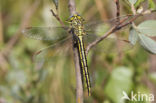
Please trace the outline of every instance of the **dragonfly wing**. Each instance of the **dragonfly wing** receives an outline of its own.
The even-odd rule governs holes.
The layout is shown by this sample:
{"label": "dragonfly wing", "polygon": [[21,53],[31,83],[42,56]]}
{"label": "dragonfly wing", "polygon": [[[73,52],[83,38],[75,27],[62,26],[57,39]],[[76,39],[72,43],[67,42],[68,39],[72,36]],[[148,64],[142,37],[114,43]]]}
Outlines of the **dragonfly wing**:
{"label": "dragonfly wing", "polygon": [[110,19],[105,21],[99,20],[100,21],[95,21],[87,23],[83,26],[85,26],[85,30],[86,30],[88,34],[95,32],[99,32],[97,31],[101,32],[101,30],[105,30],[102,28],[106,28],[104,29],[108,28],[107,29],[120,22],[117,22],[117,21],[119,18],[121,22],[122,21],[126,22],[135,15],[124,15],[122,16],[121,16],[117,18],[118,17]]}
{"label": "dragonfly wing", "polygon": [[[116,34],[112,34],[106,38],[96,45],[93,49],[95,49],[101,52],[110,53],[114,53],[118,51],[128,51],[133,48],[133,45],[130,44],[129,41],[124,39],[125,38],[120,38],[115,35]],[[86,35],[84,38],[85,44],[88,45],[93,42],[98,38],[100,37],[96,35]]]}
{"label": "dragonfly wing", "polygon": [[58,39],[66,37],[68,33],[67,28],[63,27],[28,27],[26,28],[21,32],[26,36],[26,37],[39,40],[50,40],[51,41],[58,40]]}
{"label": "dragonfly wing", "polygon": [[[85,25],[85,30],[86,30],[86,33],[87,35],[84,36],[84,40],[86,42],[87,45],[93,42],[94,41],[98,38],[102,36],[110,29],[111,26],[115,24],[118,18],[113,18],[113,19],[111,19],[105,22],[105,21],[98,21],[98,22],[95,21],[95,22],[91,22],[89,24]],[[124,39],[124,37],[120,38],[120,37],[114,34],[112,34],[103,40],[102,42],[100,42],[100,45],[98,44],[99,45],[102,51],[107,52],[108,50],[109,52],[116,52],[118,47],[117,47],[117,43],[119,43],[120,45],[126,45],[121,47],[126,47],[120,50],[125,50],[125,51],[128,50],[133,47],[133,46],[128,42],[128,40],[127,41]],[[125,20],[125,22],[134,16],[132,15],[129,16],[129,15],[125,15],[125,16],[120,17],[120,21]],[[102,44],[102,46],[100,46]],[[106,48],[108,48],[107,50]],[[102,49],[102,48],[104,48]],[[127,37],[126,37],[127,38]],[[120,43],[121,43],[121,44]]]}
{"label": "dragonfly wing", "polygon": [[111,53],[126,52],[132,49],[133,47],[133,45],[132,45],[128,42],[124,40],[114,39],[110,38],[106,38],[108,39],[104,39],[100,44],[99,43],[97,47],[100,52]]}
{"label": "dragonfly wing", "polygon": [[53,58],[59,57],[57,56],[60,54],[62,53],[60,52],[64,53],[64,51],[68,49],[70,46],[68,45],[73,44],[69,41],[73,40],[71,38],[73,37],[70,36],[66,38],[65,38],[62,40],[47,47],[41,49],[34,53],[33,57],[33,61],[38,64],[42,64],[44,63],[42,62],[47,63],[51,61],[55,61],[56,59]]}

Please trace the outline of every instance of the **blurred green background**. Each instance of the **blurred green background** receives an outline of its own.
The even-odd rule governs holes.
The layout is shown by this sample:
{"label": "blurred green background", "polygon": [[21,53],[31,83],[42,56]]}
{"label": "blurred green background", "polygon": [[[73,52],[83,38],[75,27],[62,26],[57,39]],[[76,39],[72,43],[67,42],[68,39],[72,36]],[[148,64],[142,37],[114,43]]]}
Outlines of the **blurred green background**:
{"label": "blurred green background", "polygon": [[[0,103],[76,103],[76,98],[75,94],[76,89],[75,72],[74,65],[72,47],[70,50],[67,45],[73,46],[69,44],[59,47],[51,52],[55,54],[51,59],[41,63],[37,63],[32,60],[32,55],[40,49],[47,47],[50,43],[46,41],[34,40],[23,36],[21,31],[28,26],[60,26],[59,22],[51,15],[50,9],[52,9],[56,12],[54,4],[52,0],[1,0],[0,3],[1,8],[0,15]],[[137,45],[130,50],[126,51],[122,51],[123,47],[121,46],[119,42],[116,42],[117,45],[113,45],[111,49],[117,48],[115,52],[109,52],[112,50],[105,48],[101,48],[102,45],[106,45],[105,43],[101,43],[95,48],[90,51],[87,57],[92,86],[92,96],[90,97],[87,96],[87,92],[85,89],[84,96],[84,102],[87,103],[151,103],[148,101],[137,102],[127,101],[121,101],[122,94],[124,90],[130,97],[132,91],[137,94],[138,92],[148,94],[153,93],[156,97],[156,56],[148,53],[141,47]],[[116,12],[115,4],[113,0],[76,0],[76,8],[78,13],[82,15],[85,19],[89,21],[94,20],[107,20],[114,17]],[[64,22],[70,15],[68,9],[68,0],[59,0],[58,13],[60,17]],[[121,15],[129,14],[131,13],[129,4],[126,0],[120,1],[121,11]],[[136,24],[142,21],[149,19],[156,19],[156,14],[148,15],[139,18],[136,22]],[[124,36],[128,39],[129,27],[123,29],[123,30],[116,33]],[[146,7],[147,1],[142,4]]]}

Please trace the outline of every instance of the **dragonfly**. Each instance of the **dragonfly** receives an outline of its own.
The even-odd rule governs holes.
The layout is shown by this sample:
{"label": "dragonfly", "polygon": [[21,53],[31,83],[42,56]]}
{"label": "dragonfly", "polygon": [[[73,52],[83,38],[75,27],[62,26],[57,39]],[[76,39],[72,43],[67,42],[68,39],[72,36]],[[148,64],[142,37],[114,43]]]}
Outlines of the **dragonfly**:
{"label": "dragonfly", "polygon": [[[63,45],[62,44],[62,42],[69,41],[67,40],[72,39],[77,48],[78,52],[79,59],[80,63],[82,80],[85,81],[87,88],[88,94],[90,97],[91,93],[91,86],[89,74],[88,69],[87,59],[87,55],[85,49],[85,44],[86,38],[89,40],[87,41],[89,41],[94,38],[94,41],[97,37],[96,33],[98,33],[98,31],[97,29],[95,30],[96,26],[97,27],[96,23],[97,22],[94,22],[86,24],[86,22],[84,18],[78,14],[75,14],[70,17],[65,21],[69,24],[68,26],[54,27],[28,27],[23,30],[23,34],[27,37],[34,39],[41,40],[51,41],[52,44],[55,44],[53,45],[51,45],[45,49],[45,47],[42,51],[42,49],[35,53],[37,54],[37,55],[48,48],[58,47],[55,45],[59,44]],[[97,23],[98,25],[102,25],[106,23],[104,22],[100,22],[102,21],[98,22]],[[119,18],[113,18],[114,19],[109,20],[109,22],[115,21]],[[129,17],[129,18],[133,16],[131,15],[132,16],[127,16],[119,17],[122,18]],[[89,39],[87,38],[91,38],[92,39]],[[58,35],[53,35],[56,34]],[[73,35],[68,35],[71,34]]]}

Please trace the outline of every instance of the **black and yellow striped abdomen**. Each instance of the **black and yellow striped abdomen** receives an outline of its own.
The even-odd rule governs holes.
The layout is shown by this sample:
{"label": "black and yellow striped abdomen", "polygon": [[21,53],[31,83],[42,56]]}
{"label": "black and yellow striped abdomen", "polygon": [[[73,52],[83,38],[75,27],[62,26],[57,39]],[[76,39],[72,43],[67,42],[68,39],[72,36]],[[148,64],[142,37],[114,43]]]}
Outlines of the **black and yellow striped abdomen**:
{"label": "black and yellow striped abdomen", "polygon": [[78,49],[80,62],[82,74],[82,80],[84,76],[85,78],[85,79],[88,91],[88,94],[90,97],[91,87],[89,75],[88,69],[87,60],[86,56],[85,51],[83,40],[83,37],[82,36],[78,36],[77,41],[78,45]]}

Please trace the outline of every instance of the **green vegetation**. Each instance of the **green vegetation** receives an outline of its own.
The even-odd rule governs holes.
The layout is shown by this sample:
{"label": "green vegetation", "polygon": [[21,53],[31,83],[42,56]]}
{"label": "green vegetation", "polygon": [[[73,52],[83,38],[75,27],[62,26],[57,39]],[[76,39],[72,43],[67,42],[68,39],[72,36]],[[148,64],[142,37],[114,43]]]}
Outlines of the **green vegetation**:
{"label": "green vegetation", "polygon": [[[74,58],[71,42],[60,42],[65,45],[60,45],[55,48],[48,50],[50,54],[43,52],[39,58],[35,59],[32,56],[39,50],[45,48],[52,43],[49,41],[44,41],[27,38],[21,33],[23,29],[30,26],[54,26],[59,27],[61,25],[51,13],[49,9],[53,9],[56,14],[56,11],[63,22],[68,19],[70,15],[68,8],[68,0],[46,0],[0,0],[0,72],[0,103],[76,103],[76,82]],[[84,103],[151,103],[144,98],[144,101],[138,102],[127,101],[122,101],[123,91],[127,93],[130,98],[131,92],[145,94],[152,94],[156,96],[156,55],[156,41],[153,39],[156,35],[156,20],[154,20],[156,17],[155,13],[150,13],[135,20],[134,25],[127,26],[116,32],[115,33],[116,36],[125,40],[129,40],[135,47],[123,46],[121,42],[117,40],[110,44],[108,39],[102,41],[89,51],[87,58],[88,65],[92,87],[92,93],[90,97],[88,97],[86,87],[84,90]],[[76,0],[76,7],[77,11],[86,21],[90,23],[94,20],[99,21],[105,20],[106,21],[115,17],[116,13],[115,3],[111,0]],[[156,10],[155,6],[156,2],[153,0],[122,0],[120,3],[121,16],[128,14],[134,14],[131,9],[130,3],[132,3],[137,10],[142,6],[146,10],[144,7],[148,1],[148,10]],[[108,31],[110,25],[98,27],[96,30],[100,29],[100,36]],[[57,31],[56,35],[62,31]],[[92,26],[91,30],[96,27]],[[55,9],[58,5],[58,10]],[[91,36],[90,40],[93,41]]]}

